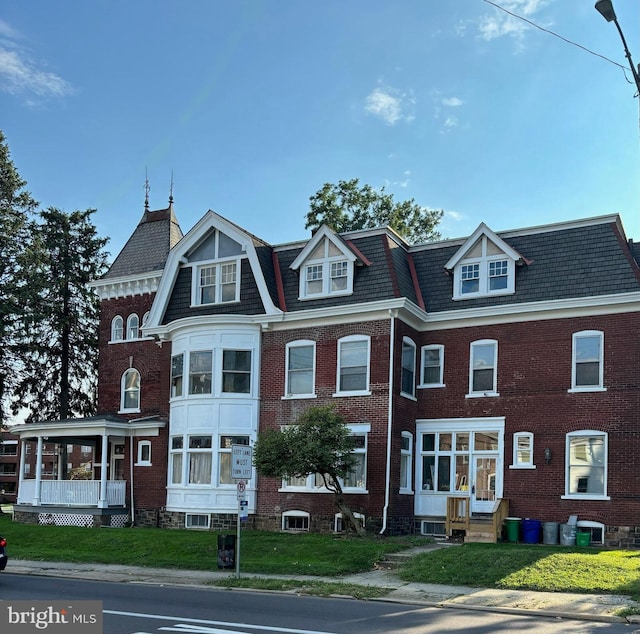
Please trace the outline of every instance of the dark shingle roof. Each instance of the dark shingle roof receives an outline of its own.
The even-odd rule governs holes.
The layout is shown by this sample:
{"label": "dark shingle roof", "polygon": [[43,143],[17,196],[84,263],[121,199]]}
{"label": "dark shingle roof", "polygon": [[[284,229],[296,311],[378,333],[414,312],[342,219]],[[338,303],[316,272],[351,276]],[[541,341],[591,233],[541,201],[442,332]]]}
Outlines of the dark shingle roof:
{"label": "dark shingle roof", "polygon": [[146,210],[134,232],[118,255],[103,279],[122,277],[162,270],[166,262],[169,251],[179,242],[183,235],[174,213],[172,204],[167,209],[152,211]]}

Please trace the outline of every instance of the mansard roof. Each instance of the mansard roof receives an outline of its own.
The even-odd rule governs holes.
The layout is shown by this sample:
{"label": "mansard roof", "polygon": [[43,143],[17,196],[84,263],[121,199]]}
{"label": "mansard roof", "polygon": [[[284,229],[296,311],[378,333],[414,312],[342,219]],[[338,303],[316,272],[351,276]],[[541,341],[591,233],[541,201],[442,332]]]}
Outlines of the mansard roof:
{"label": "mansard roof", "polygon": [[135,230],[102,279],[122,278],[162,270],[171,249],[179,242],[183,235],[173,210],[172,202],[168,208],[155,211],[145,210],[143,215]]}
{"label": "mansard roof", "polygon": [[[324,227],[308,240],[272,246],[211,210],[168,252],[169,246],[177,236],[170,237],[169,230],[175,221],[172,208],[146,214],[107,275],[130,275],[149,267],[165,267],[147,325],[147,333],[160,335],[169,324],[188,318],[243,318],[256,320],[314,318],[370,307],[412,306],[428,321],[430,315],[469,314],[474,309],[518,310],[517,305],[577,301],[600,297],[629,294],[640,295],[640,273],[618,215],[613,215],[496,233],[482,223],[470,237],[411,246],[388,227],[337,234]],[[241,245],[239,301],[193,306],[194,268],[201,257],[200,250],[214,231],[220,231]],[[453,298],[454,269],[481,236],[486,236],[512,260],[526,265],[515,267],[515,292]],[[320,240],[329,237],[354,263],[352,292],[300,297],[300,276],[304,274],[304,261]],[[163,257],[151,242],[156,231],[161,235]]]}

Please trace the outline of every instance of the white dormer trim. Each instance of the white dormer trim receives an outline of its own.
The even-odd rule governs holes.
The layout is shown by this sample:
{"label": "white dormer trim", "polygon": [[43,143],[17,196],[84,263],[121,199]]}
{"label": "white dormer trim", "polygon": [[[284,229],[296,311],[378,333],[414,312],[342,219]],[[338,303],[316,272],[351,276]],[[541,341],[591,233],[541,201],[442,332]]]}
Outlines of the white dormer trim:
{"label": "white dormer trim", "polygon": [[[525,261],[521,254],[511,247],[485,224],[481,223],[478,227],[445,265],[445,269],[454,273],[453,300],[474,298],[489,295],[500,295],[513,294],[515,290],[515,266]],[[470,254],[471,250],[480,242],[480,254]],[[491,254],[488,249],[489,242],[499,251]],[[502,284],[493,288],[491,282],[499,278]]]}
{"label": "white dormer trim", "polygon": [[[353,252],[335,232],[326,225],[322,225],[307,243],[291,265],[290,269],[299,272],[299,299],[303,300],[321,298],[340,295],[348,295],[353,293],[354,268],[357,258]],[[318,247],[324,244],[333,245],[338,254],[328,254],[328,245],[322,258],[310,259]],[[344,280],[343,287],[333,288],[333,281],[337,278],[335,274],[337,267],[341,268],[339,278]]]}
{"label": "white dormer trim", "polygon": [[162,335],[160,331],[165,329],[161,326],[161,321],[168,305],[173,288],[180,268],[188,263],[186,256],[212,229],[220,231],[239,243],[249,262],[267,315],[279,315],[283,312],[276,307],[271,298],[257,254],[252,237],[218,214],[209,210],[169,253],[152,307],[144,328],[145,333]]}

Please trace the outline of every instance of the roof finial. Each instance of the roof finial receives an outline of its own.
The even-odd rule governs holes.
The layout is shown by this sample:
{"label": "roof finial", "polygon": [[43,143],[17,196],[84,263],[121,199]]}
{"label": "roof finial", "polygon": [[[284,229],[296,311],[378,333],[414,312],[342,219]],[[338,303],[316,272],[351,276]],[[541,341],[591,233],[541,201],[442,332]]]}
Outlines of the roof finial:
{"label": "roof finial", "polygon": [[173,183],[174,185],[173,176],[173,169],[171,172],[171,173],[170,195],[169,196],[169,205],[172,206],[173,204]]}
{"label": "roof finial", "polygon": [[149,184],[147,168],[145,168],[145,200],[144,207],[146,212],[150,211],[149,210],[149,196],[150,188]]}

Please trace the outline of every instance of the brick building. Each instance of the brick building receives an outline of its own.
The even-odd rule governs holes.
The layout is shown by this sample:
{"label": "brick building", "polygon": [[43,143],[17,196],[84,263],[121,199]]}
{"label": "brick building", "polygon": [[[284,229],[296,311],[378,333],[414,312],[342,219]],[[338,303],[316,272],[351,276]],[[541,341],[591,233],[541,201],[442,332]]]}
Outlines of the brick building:
{"label": "brick building", "polygon": [[[614,215],[498,233],[482,223],[470,237],[411,246],[387,227],[338,235],[325,226],[302,242],[272,246],[210,210],[184,237],[170,208],[145,214],[107,274],[94,285],[102,298],[99,383],[100,416],[87,420],[42,422],[19,434],[25,438],[87,435],[96,448],[96,472],[102,494],[93,513],[95,523],[111,523],[113,515],[129,514],[135,524],[167,527],[228,528],[235,523],[236,487],[230,470],[232,444],[252,445],[261,430],[292,423],[309,406],[331,403],[346,418],[354,438],[358,465],[344,484],[347,502],[369,530],[388,534],[414,532],[440,535],[463,529],[467,539],[497,539],[506,515],[563,523],[572,514],[591,526],[598,541],[622,545],[634,543],[640,508],[635,458],[640,448],[637,321],[640,308],[640,279],[632,242],[626,239],[620,218]],[[329,494],[315,475],[283,482],[254,476],[248,484],[249,526],[285,530],[336,530],[342,525]],[[118,474],[127,484],[117,505],[109,500],[116,447],[123,458]],[[16,507],[41,513],[43,500],[37,495]]]}

